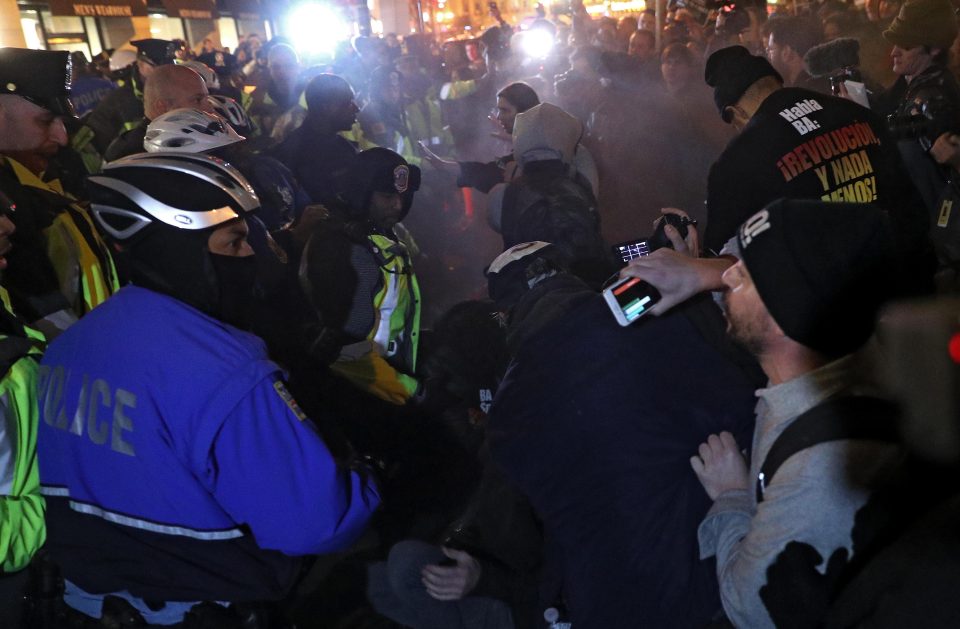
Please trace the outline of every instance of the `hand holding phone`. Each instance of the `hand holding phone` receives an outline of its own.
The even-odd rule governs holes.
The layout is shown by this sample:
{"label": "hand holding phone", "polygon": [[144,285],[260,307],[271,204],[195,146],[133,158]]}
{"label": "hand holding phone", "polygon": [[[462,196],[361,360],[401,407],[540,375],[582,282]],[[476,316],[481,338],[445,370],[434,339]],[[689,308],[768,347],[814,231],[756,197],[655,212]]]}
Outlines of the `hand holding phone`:
{"label": "hand holding phone", "polygon": [[661,299],[661,294],[654,286],[638,278],[628,277],[618,281],[603,291],[603,297],[613,313],[616,320],[622,326],[627,327],[645,314]]}

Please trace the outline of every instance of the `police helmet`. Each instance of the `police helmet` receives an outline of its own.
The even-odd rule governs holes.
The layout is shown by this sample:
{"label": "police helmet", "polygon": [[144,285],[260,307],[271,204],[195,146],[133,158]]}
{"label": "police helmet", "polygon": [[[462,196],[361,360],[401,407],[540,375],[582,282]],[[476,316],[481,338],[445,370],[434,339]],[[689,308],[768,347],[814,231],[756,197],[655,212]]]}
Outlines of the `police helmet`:
{"label": "police helmet", "polygon": [[162,225],[179,230],[197,231],[210,229],[259,209],[259,200],[251,185],[233,166],[219,159],[201,154],[179,153],[141,153],[116,160],[105,165],[101,173],[88,179],[93,217],[108,236],[122,244],[130,242],[152,225]]}
{"label": "police helmet", "polygon": [[115,73],[123,70],[127,68],[137,60],[137,54],[135,50],[125,49],[117,49],[109,56],[109,70]]}
{"label": "police helmet", "polygon": [[220,116],[192,108],[182,108],[169,111],[159,116],[148,125],[144,139],[144,149],[149,153],[170,152],[201,153],[242,141],[244,137],[240,135]]}
{"label": "police helmet", "polygon": [[220,82],[217,73],[207,65],[197,60],[180,61],[176,64],[190,68],[199,74],[203,80],[208,90],[216,90],[220,88]]}
{"label": "police helmet", "polygon": [[488,282],[488,293],[501,312],[508,312],[518,303],[525,293],[544,280],[567,270],[567,259],[560,249],[553,244],[541,241],[532,241],[515,245],[502,252],[489,266],[485,272]]}
{"label": "police helmet", "polygon": [[121,254],[127,258],[132,283],[173,297],[223,321],[233,322],[228,290],[224,291],[223,256],[218,256],[209,250],[209,237],[214,230],[248,215],[259,207],[259,201],[251,186],[237,170],[223,161],[201,154],[177,153],[143,153],[119,159],[106,165],[101,174],[88,178],[93,217],[109,238],[121,245]]}
{"label": "police helmet", "polygon": [[216,114],[227,121],[240,136],[249,136],[252,130],[252,123],[247,113],[241,105],[235,100],[229,97],[220,95],[210,95],[206,98]]}
{"label": "police helmet", "polygon": [[414,193],[419,189],[421,181],[421,172],[419,167],[410,165],[402,156],[392,150],[380,147],[376,147],[360,152],[352,168],[344,191],[341,195],[348,206],[350,217],[363,220],[369,218],[369,206],[374,192],[397,193],[403,197],[403,210],[400,220],[406,216],[412,204]]}

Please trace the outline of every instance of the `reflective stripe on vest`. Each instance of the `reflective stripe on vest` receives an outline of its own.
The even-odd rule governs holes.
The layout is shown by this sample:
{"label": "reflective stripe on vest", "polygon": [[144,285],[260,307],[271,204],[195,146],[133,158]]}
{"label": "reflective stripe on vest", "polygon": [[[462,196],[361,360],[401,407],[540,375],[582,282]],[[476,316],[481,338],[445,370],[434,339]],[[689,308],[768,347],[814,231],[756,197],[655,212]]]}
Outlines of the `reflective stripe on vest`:
{"label": "reflective stripe on vest", "polygon": [[401,244],[381,234],[372,234],[367,237],[378,260],[383,278],[383,286],[374,297],[374,306],[378,313],[378,320],[368,339],[377,345],[383,355],[398,369],[407,374],[413,374],[416,366],[420,317],[420,302],[419,287],[406,248]]}
{"label": "reflective stripe on vest", "polygon": [[[51,226],[44,230],[48,257],[57,275],[62,293],[80,317],[101,303],[119,289],[116,270],[108,248],[99,235],[90,216],[79,204],[72,203],[58,213]],[[54,193],[68,200],[73,200],[72,196],[65,192],[58,180],[43,181],[16,160],[5,158],[18,180],[22,185]]]}
{"label": "reflective stripe on vest", "polygon": [[[11,499],[5,501],[5,513],[3,533],[0,537],[0,573],[10,573],[23,569],[46,540],[44,513],[45,503],[39,491],[39,475],[36,445],[38,427],[37,378],[41,348],[45,341],[42,334],[22,324],[23,337],[33,343],[23,356],[4,356],[9,363],[0,381],[0,422],[0,449],[4,462],[1,466],[0,492]],[[16,318],[11,308],[7,292],[0,287],[0,301],[12,320]],[[0,336],[0,340],[16,340],[12,337]]]}

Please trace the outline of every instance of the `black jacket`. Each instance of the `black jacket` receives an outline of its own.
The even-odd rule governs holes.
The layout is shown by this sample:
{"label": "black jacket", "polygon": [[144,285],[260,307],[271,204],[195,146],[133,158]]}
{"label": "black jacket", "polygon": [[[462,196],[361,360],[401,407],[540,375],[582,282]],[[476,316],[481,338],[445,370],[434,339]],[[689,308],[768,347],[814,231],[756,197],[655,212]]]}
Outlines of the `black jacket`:
{"label": "black jacket", "polygon": [[115,139],[111,142],[103,155],[105,161],[110,162],[131,155],[145,152],[144,145],[144,141],[149,121],[144,118],[134,127],[123,132]]}
{"label": "black jacket", "polygon": [[339,193],[343,191],[344,184],[358,153],[356,146],[338,134],[318,131],[308,118],[301,127],[294,131],[279,145],[271,151],[272,155],[290,169],[314,203],[331,204]]}
{"label": "black jacket", "polygon": [[703,626],[720,607],[714,563],[698,559],[697,527],[712,503],[690,468],[689,459],[709,434],[729,430],[744,440],[753,430],[754,383],[712,346],[682,312],[645,320],[625,329],[618,325],[601,297],[569,275],[557,275],[532,288],[512,311],[508,334],[513,360],[493,401],[488,430],[493,458],[532,502],[550,542],[544,562],[563,566],[563,595],[575,627],[582,629],[636,626],[685,627]]}
{"label": "black jacket", "polygon": [[98,152],[103,155],[113,140],[119,136],[121,132],[144,117],[144,110],[141,88],[135,87],[142,83],[138,73],[134,72],[129,80],[121,87],[108,93],[98,104],[88,117],[85,123],[94,133],[93,143]]}
{"label": "black jacket", "polygon": [[769,95],[738,137],[733,139],[710,170],[707,201],[708,223],[704,239],[707,249],[718,252],[744,221],[769,203],[782,197],[840,202],[873,202],[890,211],[910,251],[925,249],[928,220],[921,201],[905,171],[898,151],[883,122],[875,113],[850,101],[799,88],[783,88]]}

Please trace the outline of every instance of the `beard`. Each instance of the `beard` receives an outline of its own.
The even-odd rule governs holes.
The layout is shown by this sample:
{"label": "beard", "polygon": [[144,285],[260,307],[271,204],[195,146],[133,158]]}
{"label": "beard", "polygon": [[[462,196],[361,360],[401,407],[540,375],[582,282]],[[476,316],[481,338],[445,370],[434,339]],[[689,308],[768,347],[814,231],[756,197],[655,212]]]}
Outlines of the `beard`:
{"label": "beard", "polygon": [[724,300],[724,312],[727,322],[727,333],[733,341],[740,345],[756,358],[765,352],[766,345],[765,340],[767,336],[766,331],[767,321],[741,313],[731,309],[728,294]]}

